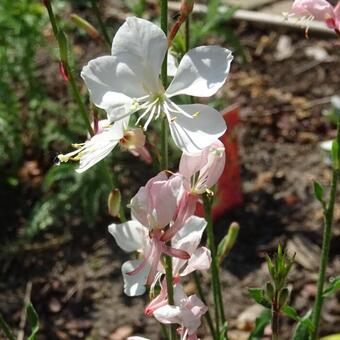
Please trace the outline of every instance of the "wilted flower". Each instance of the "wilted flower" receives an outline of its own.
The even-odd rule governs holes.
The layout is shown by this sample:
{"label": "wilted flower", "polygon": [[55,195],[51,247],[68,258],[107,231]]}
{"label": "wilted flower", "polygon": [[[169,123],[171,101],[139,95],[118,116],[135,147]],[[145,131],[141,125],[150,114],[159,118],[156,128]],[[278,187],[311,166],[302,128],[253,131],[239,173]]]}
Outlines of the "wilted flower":
{"label": "wilted flower", "polygon": [[151,157],[148,152],[144,150],[145,136],[143,132],[140,128],[128,128],[129,121],[129,117],[125,117],[111,125],[107,120],[100,120],[97,133],[84,143],[76,144],[72,145],[77,149],[67,154],[61,154],[57,156],[60,162],[67,162],[70,160],[79,161],[79,168],[75,171],[82,173],[103,159],[119,144],[135,155],[142,156],[148,163],[149,159],[148,156]]}
{"label": "wilted flower", "polygon": [[226,131],[225,123],[219,112],[208,106],[200,104],[184,105],[176,105],[171,98],[183,94],[201,97],[208,97],[216,93],[226,80],[232,59],[231,51],[217,46],[203,46],[190,50],[181,60],[174,78],[166,90],[162,86],[159,77],[162,63],[167,50],[167,38],[159,27],[145,20],[130,16],[120,28],[113,39],[111,56],[100,57],[91,61],[83,69],[81,74],[89,90],[92,101],[100,108],[105,109],[111,123],[139,111],[141,112],[136,124],[143,118],[147,118],[143,128],[146,129],[153,118],[157,119],[160,115],[165,115],[169,123],[171,135],[175,143],[179,148],[188,153],[196,152],[209,145]]}

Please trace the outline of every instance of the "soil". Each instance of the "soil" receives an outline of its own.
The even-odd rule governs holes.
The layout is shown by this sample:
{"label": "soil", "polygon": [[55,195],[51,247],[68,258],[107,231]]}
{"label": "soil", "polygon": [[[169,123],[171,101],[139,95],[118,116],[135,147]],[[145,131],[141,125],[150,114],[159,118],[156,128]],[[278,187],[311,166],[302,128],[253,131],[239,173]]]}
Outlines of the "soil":
{"label": "soil", "polygon": [[[313,179],[328,186],[331,172],[325,156],[320,150],[319,142],[334,137],[335,129],[321,113],[329,107],[330,97],[340,90],[340,55],[337,43],[331,39],[324,40],[313,36],[305,40],[303,32],[271,31],[267,28],[240,23],[235,25],[235,31],[249,54],[250,59],[248,64],[241,65],[239,58],[235,60],[227,84],[219,96],[228,98],[229,103],[240,103],[242,124],[238,131],[241,172],[244,204],[226,213],[216,224],[216,235],[219,240],[231,221],[240,222],[241,229],[237,244],[222,266],[221,274],[226,313],[230,328],[230,339],[245,339],[251,327],[251,322],[241,320],[238,315],[247,310],[251,320],[259,311],[248,310],[254,303],[248,298],[247,287],[262,286],[268,279],[264,254],[273,252],[279,242],[286,245],[291,252],[299,252],[289,280],[292,291],[291,303],[301,313],[308,311],[313,303],[322,235],[322,209],[313,196]],[[104,339],[119,340],[133,334],[143,335],[153,340],[161,339],[160,328],[154,320],[143,315],[143,309],[148,297],[129,298],[123,295],[120,265],[130,257],[120,250],[107,232],[107,225],[111,222],[109,218],[102,218],[94,230],[77,223],[62,234],[45,233],[42,240],[11,253],[3,253],[1,258],[0,309],[6,319],[17,330],[21,317],[25,296],[32,282],[31,299],[40,317],[39,339]],[[320,333],[325,334],[340,332],[340,294],[325,301]],[[340,208],[336,205],[330,261],[327,276],[334,276],[340,273]],[[1,194],[1,205],[10,210],[8,201],[14,202],[12,206],[25,205],[25,199],[32,194],[20,191]],[[277,41],[286,34],[291,40],[292,55],[282,60],[276,54]],[[283,339],[291,339],[293,324],[283,318],[281,326]],[[21,219],[20,212],[10,217],[6,212],[5,216],[14,225]],[[319,51],[327,51],[328,58],[316,62],[315,55]],[[210,290],[207,284],[207,273],[202,278],[207,295],[211,301]],[[201,337],[205,340],[205,327],[201,328]],[[185,287],[192,291],[192,285],[189,281]],[[307,52],[311,47],[315,49],[312,56]],[[94,53],[89,51],[89,60]]]}

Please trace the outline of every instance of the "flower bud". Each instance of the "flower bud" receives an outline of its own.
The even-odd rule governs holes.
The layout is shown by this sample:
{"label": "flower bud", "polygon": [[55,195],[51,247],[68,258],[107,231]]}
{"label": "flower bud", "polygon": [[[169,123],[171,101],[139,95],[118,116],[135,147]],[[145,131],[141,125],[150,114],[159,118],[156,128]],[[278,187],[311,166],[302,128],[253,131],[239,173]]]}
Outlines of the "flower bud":
{"label": "flower bud", "polygon": [[79,28],[82,30],[83,30],[92,38],[96,40],[100,39],[101,38],[99,33],[94,26],[92,26],[89,22],[78,15],[76,14],[71,14],[70,17],[71,21]]}
{"label": "flower bud", "polygon": [[108,210],[109,214],[113,217],[119,217],[120,215],[121,198],[121,194],[119,189],[114,187],[108,197]]}
{"label": "flower bud", "polygon": [[63,63],[67,63],[68,61],[67,43],[67,39],[65,33],[61,30],[59,30],[57,35],[57,39],[59,44],[60,54],[60,58]]}
{"label": "flower bud", "polygon": [[185,17],[186,17],[192,12],[194,5],[194,0],[182,0],[181,2],[180,13]]}
{"label": "flower bud", "polygon": [[284,307],[287,303],[289,298],[289,292],[288,288],[285,287],[280,291],[278,299],[278,304],[279,308],[280,308]]}
{"label": "flower bud", "polygon": [[230,226],[227,234],[221,241],[218,246],[217,255],[220,264],[223,260],[230,252],[234,246],[235,245],[238,234],[239,228],[239,224],[235,222],[232,222]]}
{"label": "flower bud", "polygon": [[273,301],[274,297],[274,288],[272,283],[268,281],[265,286],[265,293],[266,297],[270,300],[268,301]]}

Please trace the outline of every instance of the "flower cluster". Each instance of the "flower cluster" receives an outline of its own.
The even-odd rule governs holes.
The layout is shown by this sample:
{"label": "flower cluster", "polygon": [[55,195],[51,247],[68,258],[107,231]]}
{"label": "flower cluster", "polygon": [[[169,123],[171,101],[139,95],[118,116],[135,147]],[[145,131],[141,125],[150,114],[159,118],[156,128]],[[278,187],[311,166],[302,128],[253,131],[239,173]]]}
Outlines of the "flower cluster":
{"label": "flower cluster", "polygon": [[[224,83],[227,77],[232,59],[231,51],[217,46],[203,46],[192,49],[181,59],[169,86],[165,90],[160,80],[160,71],[168,46],[167,38],[159,27],[145,20],[130,16],[120,28],[113,39],[111,55],[100,57],[91,61],[83,68],[81,75],[87,85],[92,102],[107,113],[107,119],[99,122],[96,134],[83,143],[74,145],[76,150],[67,154],[58,156],[60,161],[80,160],[78,172],[83,172],[104,158],[119,144],[124,148],[148,161],[150,157],[145,147],[145,132],[152,120],[162,117],[167,119],[174,144],[183,151],[177,174],[164,170],[148,181],[130,201],[131,220],[120,224],[111,224],[108,229],[121,249],[130,253],[136,253],[137,257],[124,263],[122,267],[125,294],[132,296],[142,295],[149,286],[152,293],[160,286],[160,292],[146,307],[145,314],[154,317],[164,324],[176,323],[182,339],[197,339],[196,332],[201,322],[201,317],[208,309],[196,295],[186,296],[180,279],[196,270],[203,271],[209,269],[211,262],[210,250],[200,245],[203,232],[207,224],[206,220],[195,215],[196,206],[201,195],[214,186],[221,175],[225,165],[225,148],[218,138],[226,131],[226,124],[218,111],[204,104],[177,105],[173,98],[179,95],[206,97],[214,95]],[[168,289],[164,274],[164,255],[171,256],[174,291],[174,305],[168,305]],[[136,120],[129,119],[133,115],[137,115]],[[136,121],[136,126],[131,125],[130,121]]]}

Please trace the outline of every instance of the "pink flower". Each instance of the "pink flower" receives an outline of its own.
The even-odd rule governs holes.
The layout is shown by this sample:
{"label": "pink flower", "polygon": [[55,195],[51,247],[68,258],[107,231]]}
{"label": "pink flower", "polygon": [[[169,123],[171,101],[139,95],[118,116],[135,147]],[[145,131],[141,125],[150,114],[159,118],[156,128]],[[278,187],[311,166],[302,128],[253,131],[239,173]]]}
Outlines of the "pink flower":
{"label": "pink flower", "polygon": [[181,340],[195,339],[196,333],[201,324],[201,317],[207,312],[208,308],[196,295],[192,295],[188,297],[185,293],[183,287],[179,284],[174,285],[174,301],[175,305],[169,305],[167,304],[155,310],[153,314],[156,319],[160,322],[166,324],[176,323],[180,325],[180,328],[178,330],[181,335]]}
{"label": "pink flower", "polygon": [[194,214],[199,196],[216,184],[223,171],[225,164],[225,149],[223,143],[217,140],[200,152],[195,154],[187,154],[183,153],[180,162],[179,169],[179,173],[183,178],[183,189],[178,206],[178,213],[174,223],[165,233],[162,239],[166,241],[172,238],[183,225],[187,219],[189,217]]}
{"label": "pink flower", "polygon": [[141,255],[141,259],[129,261],[125,262],[122,266],[122,272],[124,280],[124,292],[130,296],[142,295],[145,291],[145,285],[152,285],[158,272],[163,272],[160,263],[161,254],[166,254],[176,258],[187,259],[191,256],[183,249],[177,249],[168,245],[161,239],[164,232],[162,228],[169,224],[172,220],[175,214],[177,207],[176,203],[178,194],[182,183],[182,178],[178,176],[174,176],[168,180],[166,173],[162,172],[147,182],[145,187],[140,188],[137,194],[132,199],[130,203],[133,220],[120,224],[113,224],[109,226],[109,231],[114,237],[118,245],[127,252],[138,251]]}
{"label": "pink flower", "polygon": [[163,228],[169,224],[174,218],[177,208],[177,201],[182,185],[182,178],[179,176],[173,176],[169,179],[165,172],[161,172],[156,176],[149,180],[145,186],[140,188],[136,195],[132,199],[130,203],[131,212],[132,216],[142,224],[150,229]]}
{"label": "pink flower", "polygon": [[325,0],[295,0],[293,4],[292,9],[293,13],[300,16],[310,15],[314,18],[320,21],[324,21],[330,29],[334,29],[338,31],[340,30],[340,4],[339,2],[335,8],[327,1]]}

